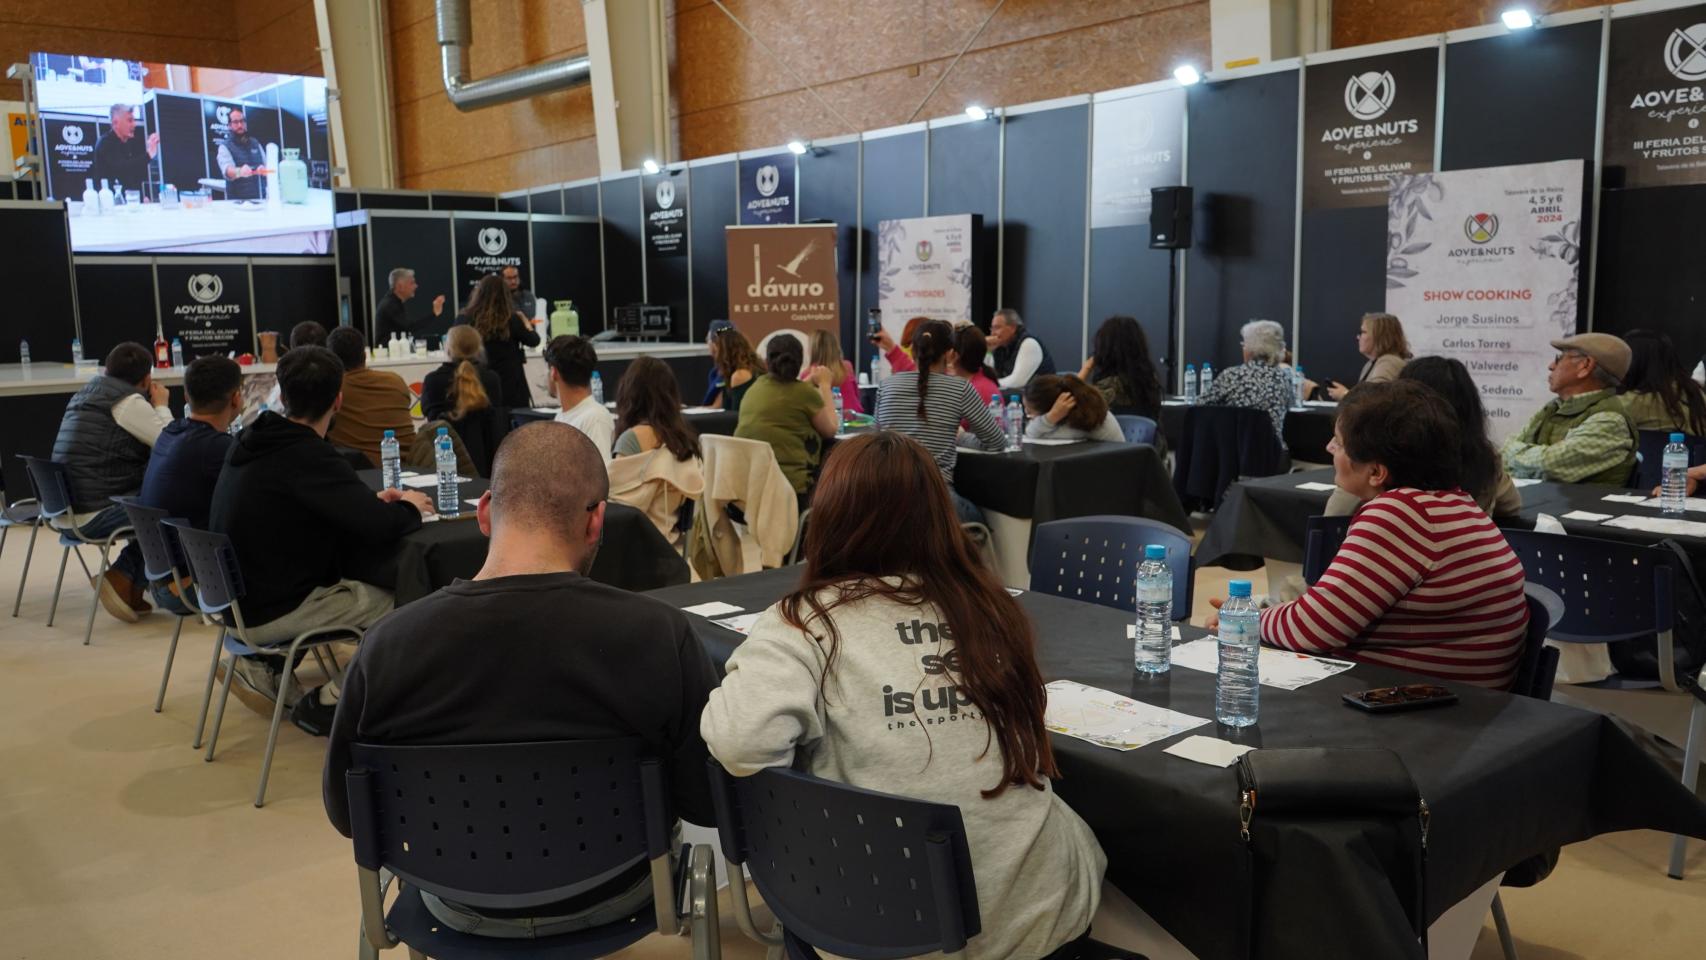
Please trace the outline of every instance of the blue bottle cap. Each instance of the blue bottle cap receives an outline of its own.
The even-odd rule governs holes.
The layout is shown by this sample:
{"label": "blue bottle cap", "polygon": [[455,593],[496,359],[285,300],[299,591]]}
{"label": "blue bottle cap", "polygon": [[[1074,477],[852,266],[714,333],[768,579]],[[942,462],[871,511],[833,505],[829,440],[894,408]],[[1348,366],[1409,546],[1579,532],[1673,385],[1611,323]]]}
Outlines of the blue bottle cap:
{"label": "blue bottle cap", "polygon": [[436,432],[438,436],[443,437],[448,435],[448,428],[443,426],[438,427]]}
{"label": "blue bottle cap", "polygon": [[1155,544],[1150,544],[1145,546],[1145,558],[1149,560],[1165,560],[1167,555],[1166,546]]}
{"label": "blue bottle cap", "polygon": [[1249,598],[1251,595],[1251,582],[1247,580],[1231,580],[1228,585],[1229,593],[1230,597],[1239,598]]}
{"label": "blue bottle cap", "polygon": [[1685,443],[1685,437],[1684,433],[1674,432],[1670,434],[1669,441],[1671,443]]}
{"label": "blue bottle cap", "polygon": [[395,439],[395,430],[391,429],[386,429],[383,434],[384,439]]}

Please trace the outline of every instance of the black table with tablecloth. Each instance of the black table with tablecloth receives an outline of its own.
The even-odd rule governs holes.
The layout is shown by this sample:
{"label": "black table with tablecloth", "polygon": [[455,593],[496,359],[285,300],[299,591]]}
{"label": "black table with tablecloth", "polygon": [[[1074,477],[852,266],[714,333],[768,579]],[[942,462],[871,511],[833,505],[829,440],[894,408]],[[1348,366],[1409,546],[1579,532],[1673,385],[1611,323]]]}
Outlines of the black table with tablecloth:
{"label": "black table with tablecloth", "polygon": [[[1327,444],[1331,441],[1337,413],[1337,403],[1312,402],[1302,408],[1289,410],[1286,415],[1282,431],[1287,448],[1293,460],[1314,463],[1330,463],[1332,458],[1326,451]],[[1159,428],[1165,437],[1170,450],[1179,450],[1185,411],[1189,408],[1182,398],[1169,398],[1162,406]]]}
{"label": "black table with tablecloth", "polygon": [[[1605,716],[1578,709],[1450,683],[1460,703],[1430,711],[1382,716],[1354,711],[1341,703],[1342,693],[1417,679],[1394,669],[1361,665],[1293,692],[1262,687],[1261,723],[1239,732],[1210,725],[1190,731],[1268,747],[1383,747],[1400,754],[1433,812],[1427,862],[1429,922],[1510,867],[1553,848],[1619,830],[1652,829],[1706,838],[1706,808]],[[1252,918],[1221,891],[1233,891],[1246,854],[1240,838],[1236,773],[1166,755],[1170,740],[1122,753],[1058,735],[1052,738],[1063,777],[1055,788],[1094,831],[1108,856],[1108,879],[1202,960],[1241,958],[1244,937],[1252,933],[1264,959],[1422,956],[1419,947],[1404,943],[1405,909],[1392,880],[1341,842],[1341,823],[1288,821],[1278,839],[1289,877],[1303,879],[1257,905]],[[1195,716],[1212,718],[1214,677],[1180,667],[1159,678],[1140,677],[1132,670],[1129,613],[1028,591],[1018,598],[1036,625],[1044,680],[1069,679]],[[651,595],[679,607],[718,599],[752,612],[766,608],[797,583],[798,570],[785,569],[655,591]],[[743,636],[694,616],[694,629],[716,662],[724,662]],[[1187,640],[1203,632],[1186,627]]]}
{"label": "black table with tablecloth", "polygon": [[[486,480],[475,479],[460,484],[464,510],[459,518],[431,521],[402,539],[395,550],[364,565],[359,578],[392,589],[399,606],[425,596],[459,578],[472,578],[485,563],[488,541],[478,528],[473,506],[465,502],[480,497],[489,486]],[[627,590],[640,591],[686,583],[691,575],[685,560],[640,510],[621,504],[607,502],[602,543],[588,577]],[[363,480],[377,490],[381,481],[379,470],[360,471]],[[436,487],[419,489],[430,498],[435,497]]]}
{"label": "black table with tablecloth", "polygon": [[1087,441],[1060,445],[1026,443],[1017,451],[995,454],[960,450],[953,485],[961,495],[984,508],[1039,524],[1058,519],[1105,514],[1144,517],[1165,522],[1188,532],[1189,520],[1175,493],[1164,463],[1150,445]]}

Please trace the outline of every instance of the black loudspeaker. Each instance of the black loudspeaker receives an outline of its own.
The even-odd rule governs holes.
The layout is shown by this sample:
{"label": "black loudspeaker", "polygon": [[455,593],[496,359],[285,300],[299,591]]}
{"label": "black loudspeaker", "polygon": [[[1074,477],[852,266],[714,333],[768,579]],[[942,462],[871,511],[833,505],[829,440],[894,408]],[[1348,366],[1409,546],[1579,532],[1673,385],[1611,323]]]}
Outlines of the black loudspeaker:
{"label": "black loudspeaker", "polygon": [[1192,224],[1193,190],[1187,186],[1151,188],[1152,208],[1150,218],[1150,231],[1149,248],[1154,249],[1189,249],[1192,243]]}

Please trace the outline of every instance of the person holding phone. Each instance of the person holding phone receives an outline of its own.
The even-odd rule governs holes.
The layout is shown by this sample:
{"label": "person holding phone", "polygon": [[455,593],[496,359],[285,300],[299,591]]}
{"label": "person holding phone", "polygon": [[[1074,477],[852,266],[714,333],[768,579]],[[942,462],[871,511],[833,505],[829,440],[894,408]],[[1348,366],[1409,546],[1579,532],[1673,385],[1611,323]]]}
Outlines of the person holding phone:
{"label": "person holding phone", "polygon": [[[1522,564],[1499,529],[1462,486],[1462,459],[1457,455],[1459,423],[1446,399],[1419,382],[1402,380],[1365,384],[1345,397],[1330,446],[1338,487],[1367,501],[1354,515],[1342,546],[1321,578],[1299,598],[1261,611],[1261,642],[1279,648],[1388,666],[1443,679],[1497,689],[1509,689],[1520,663],[1529,620]],[[1209,629],[1218,629],[1218,616],[1210,616]]]}

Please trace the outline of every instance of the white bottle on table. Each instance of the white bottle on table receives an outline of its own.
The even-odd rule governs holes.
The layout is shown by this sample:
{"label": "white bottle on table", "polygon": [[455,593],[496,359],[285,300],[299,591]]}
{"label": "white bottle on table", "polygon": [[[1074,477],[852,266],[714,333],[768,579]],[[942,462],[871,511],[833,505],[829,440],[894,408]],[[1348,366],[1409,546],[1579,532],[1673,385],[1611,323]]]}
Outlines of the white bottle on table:
{"label": "white bottle on table", "polygon": [[1187,404],[1195,404],[1198,398],[1198,380],[1196,368],[1193,364],[1187,364],[1184,374],[1184,399]]}
{"label": "white bottle on table", "polygon": [[1136,611],[1134,665],[1137,671],[1150,674],[1162,674],[1170,671],[1172,581],[1171,572],[1166,561],[1167,550],[1164,545],[1150,544],[1145,546],[1144,559],[1137,568],[1134,581]]}
{"label": "white bottle on table", "polygon": [[382,466],[382,482],[385,489],[402,489],[401,473],[400,444],[396,437],[395,430],[387,429],[384,433],[380,446]]}
{"label": "white bottle on table", "polygon": [[453,444],[446,427],[438,427],[435,443],[435,459],[437,478],[437,495],[436,510],[441,517],[452,518],[459,516],[461,503],[457,462]]}
{"label": "white bottle on table", "polygon": [[1684,433],[1674,432],[1669,435],[1669,441],[1663,451],[1661,463],[1661,511],[1664,515],[1680,517],[1686,513],[1687,489],[1687,473],[1689,466],[1689,456]]}
{"label": "white bottle on table", "polygon": [[1214,376],[1213,369],[1210,363],[1205,361],[1201,366],[1199,390],[1198,395],[1199,400],[1204,399],[1210,392]]}
{"label": "white bottle on table", "polygon": [[1215,717],[1219,723],[1234,727],[1251,726],[1259,720],[1259,699],[1260,612],[1251,595],[1251,585],[1249,580],[1231,580],[1229,584],[1229,596],[1219,612],[1218,666],[1216,684]]}

